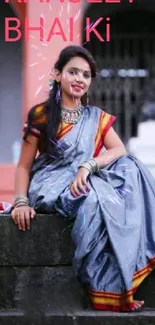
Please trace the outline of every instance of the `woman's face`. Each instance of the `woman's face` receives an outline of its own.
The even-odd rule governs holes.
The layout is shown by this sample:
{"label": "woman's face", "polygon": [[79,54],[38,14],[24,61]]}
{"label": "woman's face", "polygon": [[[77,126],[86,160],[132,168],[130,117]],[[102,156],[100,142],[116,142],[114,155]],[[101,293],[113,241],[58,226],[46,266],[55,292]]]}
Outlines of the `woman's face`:
{"label": "woman's face", "polygon": [[65,65],[62,71],[60,78],[61,87],[63,96],[72,97],[72,99],[80,99],[87,91],[91,83],[91,70],[88,62],[84,59],[80,57],[74,57]]}

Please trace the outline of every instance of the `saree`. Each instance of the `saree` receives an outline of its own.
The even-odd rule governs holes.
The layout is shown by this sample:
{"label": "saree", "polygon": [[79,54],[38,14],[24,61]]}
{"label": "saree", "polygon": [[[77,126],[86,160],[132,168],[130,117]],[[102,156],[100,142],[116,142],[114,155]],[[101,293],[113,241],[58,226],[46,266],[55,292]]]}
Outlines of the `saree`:
{"label": "saree", "polygon": [[155,195],[155,180],[145,166],[138,159],[128,154],[115,160],[94,174],[87,177],[87,181],[91,189],[85,194],[81,193],[80,197],[73,197],[70,190],[69,184],[73,181],[78,170],[78,165],[91,157],[95,157],[101,150],[100,132],[105,133],[108,126],[109,120],[108,114],[102,125],[102,131],[100,127],[101,111],[96,107],[88,106],[84,108],[82,118],[70,131],[63,134],[56,143],[58,153],[58,157],[54,158],[47,153],[39,156],[31,169],[29,193],[30,205],[34,207],[36,211],[50,213],[53,208],[65,218],[74,220],[72,231],[72,239],[75,245],[75,251],[73,259],[73,266],[74,274],[87,289],[90,300],[95,309],[114,311],[125,311],[133,308],[133,295],[136,289],[147,275],[155,268],[155,207],[154,203]]}
{"label": "saree", "polygon": [[133,309],[133,296],[137,288],[144,279],[155,267],[155,207],[154,203],[155,195],[155,180],[145,166],[136,158],[128,154],[114,160],[109,164],[92,175],[88,175],[87,179],[90,189],[86,194],[82,193],[77,198],[72,195],[69,185],[73,181],[78,170],[78,165],[84,161],[99,154],[103,144],[102,138],[112,121],[107,113],[101,122],[101,110],[94,106],[87,106],[83,109],[82,118],[72,128],[64,130],[55,143],[57,149],[58,157],[53,157],[47,152],[39,155],[35,160],[30,172],[30,183],[28,194],[31,206],[39,213],[51,213],[54,208],[63,217],[74,221],[71,235],[75,248],[72,266],[75,275],[85,287],[94,308],[99,310],[118,311],[125,311]]}

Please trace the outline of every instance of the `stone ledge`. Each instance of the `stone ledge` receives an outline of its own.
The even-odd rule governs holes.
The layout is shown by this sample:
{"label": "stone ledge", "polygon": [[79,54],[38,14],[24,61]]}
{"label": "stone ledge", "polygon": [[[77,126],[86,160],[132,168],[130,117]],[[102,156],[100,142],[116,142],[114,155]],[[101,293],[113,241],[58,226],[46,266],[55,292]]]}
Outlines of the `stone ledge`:
{"label": "stone ledge", "polygon": [[35,219],[31,223],[31,229],[24,232],[19,230],[18,229],[11,219],[9,215],[1,215],[0,218],[0,266],[14,266],[30,266],[32,265],[39,266],[50,265],[48,266],[59,265],[71,265],[74,248],[71,238],[71,228],[73,221],[65,220],[60,216],[56,214],[52,214],[50,215],[36,215]]}
{"label": "stone ledge", "polygon": [[[74,275],[71,267],[64,266],[62,267],[36,267],[32,266],[30,267],[0,267],[0,273],[1,285],[0,306],[0,312],[14,312],[15,314],[28,316],[29,315],[47,315],[53,313],[58,315],[61,314],[65,314],[83,310],[86,306],[86,293]],[[85,297],[85,304],[83,304],[83,297]]]}
{"label": "stone ledge", "polygon": [[[90,312],[95,312],[89,301],[86,290],[84,288],[77,279],[73,273],[72,267],[68,266],[56,267],[36,267],[33,266],[29,267],[0,267],[1,290],[0,301],[0,313],[11,313],[27,317],[31,315],[37,316],[38,314],[43,315],[64,315],[81,313]],[[136,298],[145,300],[145,308],[155,308],[155,275],[153,272],[149,277],[145,279],[141,286],[137,291]]]}
{"label": "stone ledge", "polygon": [[110,313],[108,314],[105,312],[92,312],[94,313],[86,312],[81,314],[79,313],[75,313],[64,315],[52,315],[52,314],[41,316],[39,315],[35,317],[32,316],[26,317],[22,315],[14,315],[12,314],[8,315],[4,315],[0,314],[0,324],[3,325],[155,325],[155,310],[145,310],[147,311],[140,312],[121,314]]}

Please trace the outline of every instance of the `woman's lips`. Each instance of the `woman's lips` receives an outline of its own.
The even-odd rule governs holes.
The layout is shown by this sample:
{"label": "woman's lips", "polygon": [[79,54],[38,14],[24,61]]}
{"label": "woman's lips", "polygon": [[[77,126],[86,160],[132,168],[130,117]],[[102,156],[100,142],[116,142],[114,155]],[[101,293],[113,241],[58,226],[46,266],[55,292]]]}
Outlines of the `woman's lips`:
{"label": "woman's lips", "polygon": [[80,91],[84,89],[80,86],[74,86],[76,85],[72,86],[72,88],[76,91],[80,92]]}

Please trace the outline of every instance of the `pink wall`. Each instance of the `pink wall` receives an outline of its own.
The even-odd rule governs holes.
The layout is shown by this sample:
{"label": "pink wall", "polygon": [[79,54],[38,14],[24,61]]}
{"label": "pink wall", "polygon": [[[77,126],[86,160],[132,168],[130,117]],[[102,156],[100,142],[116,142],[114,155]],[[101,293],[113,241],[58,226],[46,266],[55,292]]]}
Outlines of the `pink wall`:
{"label": "pink wall", "polygon": [[[55,18],[58,17],[66,37],[68,41],[64,41],[61,35],[54,35],[49,42],[45,41],[44,42],[40,41],[39,36],[39,31],[31,31],[29,40],[26,46],[25,81],[26,93],[25,101],[25,114],[29,110],[31,106],[47,98],[49,88],[48,87],[49,77],[50,70],[53,66],[61,49],[65,47],[70,44],[81,44],[81,34],[82,12],[81,3],[70,3],[67,1],[63,4],[58,0],[53,0],[49,2],[52,4],[46,3],[40,3],[39,0],[29,0],[28,5],[28,14],[30,26],[39,26],[40,19],[41,15],[44,19],[44,37],[46,41],[48,36],[51,28],[53,24]],[[69,24],[68,26],[67,21],[70,17],[74,18],[74,36],[73,41],[69,41]],[[57,24],[54,30],[56,32],[60,30]],[[76,14],[79,14],[79,16],[76,20]]]}
{"label": "pink wall", "polygon": [[[0,164],[0,201],[4,201],[12,203],[14,199],[14,181],[15,169],[15,165],[11,164]],[[17,15],[21,22],[24,22],[24,20],[26,13],[26,4],[24,3],[18,3],[17,0],[10,0],[10,3],[13,8],[14,11]],[[24,85],[25,79],[25,72],[24,74],[25,69],[24,66],[26,61],[25,54],[25,43],[23,42],[23,90],[22,94],[23,96],[23,104],[21,108],[24,117],[25,99],[25,89]]]}
{"label": "pink wall", "polygon": [[[81,44],[82,9],[84,4],[78,3],[71,3],[67,0],[64,0],[64,5],[58,0],[51,0],[49,4],[44,1],[46,3],[40,3],[40,0],[28,0],[27,4],[22,3],[18,4],[17,0],[11,0],[11,3],[15,9],[20,20],[23,22],[25,16],[29,18],[30,27],[39,26],[40,22],[40,16],[44,17],[44,25],[45,29],[44,34],[45,39],[47,39],[49,32],[56,17],[60,18],[61,25],[68,41],[64,41],[60,35],[53,36],[49,42],[45,41],[41,43],[39,36],[39,31],[31,31],[29,41],[23,41],[23,72],[22,70],[23,78],[23,104],[22,108],[23,116],[23,124],[26,118],[28,110],[34,105],[47,98],[49,89],[48,85],[50,76],[49,73],[54,64],[61,49],[70,44]],[[11,164],[4,165],[0,165],[0,201],[5,200],[3,201],[13,202],[14,198],[14,182],[15,166]],[[66,21],[71,17],[74,18],[74,32],[73,41],[69,41],[69,26]],[[58,24],[55,29],[55,32],[59,31]]]}

